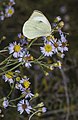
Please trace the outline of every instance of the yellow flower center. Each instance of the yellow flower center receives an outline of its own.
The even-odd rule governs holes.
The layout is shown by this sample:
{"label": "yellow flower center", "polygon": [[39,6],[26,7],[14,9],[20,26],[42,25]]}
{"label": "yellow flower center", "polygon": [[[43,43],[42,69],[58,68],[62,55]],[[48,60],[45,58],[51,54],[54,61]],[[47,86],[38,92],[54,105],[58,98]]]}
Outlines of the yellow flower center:
{"label": "yellow flower center", "polygon": [[22,58],[26,61],[28,61],[33,60],[33,56],[29,56]]}
{"label": "yellow flower center", "polygon": [[16,81],[20,81],[20,77],[18,77],[17,76]]}
{"label": "yellow flower center", "polygon": [[13,10],[11,9],[9,9],[8,12],[8,14],[13,14]]}
{"label": "yellow flower center", "polygon": [[23,82],[23,84],[26,89],[30,86],[30,82],[26,80]]}
{"label": "yellow flower center", "polygon": [[46,44],[45,47],[45,51],[47,52],[51,52],[52,50],[52,46],[50,44]]}
{"label": "yellow flower center", "polygon": [[6,77],[10,79],[13,77],[13,73],[11,72],[9,72],[5,74]]}
{"label": "yellow flower center", "polygon": [[15,45],[14,47],[14,51],[17,52],[19,52],[21,49],[20,45]]}

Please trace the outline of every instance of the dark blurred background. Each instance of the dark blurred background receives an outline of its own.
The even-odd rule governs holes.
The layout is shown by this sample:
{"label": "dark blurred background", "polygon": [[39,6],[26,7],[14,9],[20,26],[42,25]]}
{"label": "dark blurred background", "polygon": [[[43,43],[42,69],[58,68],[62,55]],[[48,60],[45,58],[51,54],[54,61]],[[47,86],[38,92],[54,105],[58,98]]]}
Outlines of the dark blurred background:
{"label": "dark blurred background", "polygon": [[[41,117],[33,117],[32,120],[74,120],[78,120],[78,0],[15,0],[16,4],[14,7],[15,8],[15,12],[13,16],[10,18],[5,19],[4,21],[0,23],[0,36],[6,35],[5,36],[7,37],[6,41],[4,45],[5,46],[9,44],[9,42],[14,41],[18,33],[22,32],[22,28],[23,24],[29,17],[32,14],[33,10],[39,10],[43,12],[50,22],[51,23],[52,23],[55,17],[60,16],[62,16],[61,17],[65,24],[63,29],[62,30],[70,34],[67,37],[69,44],[69,51],[67,52],[65,57],[62,62],[63,64],[63,70],[61,71],[58,69],[53,70],[55,71],[50,72],[50,76],[45,77],[41,74],[39,69],[34,67],[31,77],[34,75],[33,80],[33,91],[34,93],[38,92],[40,94],[40,98],[39,99],[44,102],[46,107],[48,108],[47,113],[46,113]],[[9,120],[7,119],[14,120],[28,120],[28,118],[24,115],[20,116],[16,111],[16,109],[11,109],[11,108],[7,110],[4,110],[4,113],[5,117],[0,119],[3,120]],[[69,111],[68,108],[68,106],[69,107]]]}

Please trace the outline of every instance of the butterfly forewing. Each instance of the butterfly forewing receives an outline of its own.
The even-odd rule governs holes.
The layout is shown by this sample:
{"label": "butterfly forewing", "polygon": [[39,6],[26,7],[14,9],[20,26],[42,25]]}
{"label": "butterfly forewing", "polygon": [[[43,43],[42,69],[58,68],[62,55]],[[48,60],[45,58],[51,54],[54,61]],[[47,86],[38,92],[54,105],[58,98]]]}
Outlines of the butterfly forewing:
{"label": "butterfly forewing", "polygon": [[30,20],[43,20],[45,24],[47,24],[51,29],[51,26],[49,22],[42,12],[37,10],[34,10],[32,14],[29,19]]}

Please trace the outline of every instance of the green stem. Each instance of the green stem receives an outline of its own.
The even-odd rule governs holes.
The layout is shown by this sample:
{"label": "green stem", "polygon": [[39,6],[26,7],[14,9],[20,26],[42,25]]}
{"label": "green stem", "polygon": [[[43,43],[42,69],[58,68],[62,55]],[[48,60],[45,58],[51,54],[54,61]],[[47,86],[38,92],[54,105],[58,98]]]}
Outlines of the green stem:
{"label": "green stem", "polygon": [[8,51],[9,50],[1,50],[0,53]]}
{"label": "green stem", "polygon": [[10,56],[0,63],[0,65],[2,65],[7,61],[9,61],[7,60],[13,56],[11,54]]}
{"label": "green stem", "polygon": [[16,108],[18,106],[12,105],[8,105],[11,107]]}
{"label": "green stem", "polygon": [[10,96],[14,88],[14,82],[11,88],[11,90],[7,96],[8,98]]}
{"label": "green stem", "polygon": [[6,73],[15,69],[21,65],[22,65],[22,62],[18,64],[14,67],[4,72],[0,73],[0,75],[2,75]]}
{"label": "green stem", "polygon": [[13,102],[21,99],[21,98],[25,97],[25,95],[21,95],[20,97],[14,99],[9,101],[9,102]]}
{"label": "green stem", "polygon": [[45,59],[44,58],[43,53],[37,60]]}
{"label": "green stem", "polygon": [[9,97],[11,94],[13,90],[13,88],[12,88],[7,97]]}
{"label": "green stem", "polygon": [[37,40],[37,38],[33,40],[32,40],[28,46],[27,49],[29,49],[33,43]]}
{"label": "green stem", "polygon": [[32,45],[38,45],[36,46],[40,45],[39,46],[44,44],[42,43],[35,43]]}
{"label": "green stem", "polygon": [[18,63],[18,61],[15,61],[15,62],[7,65],[1,68],[3,69],[7,67],[11,66]]}
{"label": "green stem", "polygon": [[39,65],[44,67],[48,69],[49,69],[48,65],[46,65],[42,63],[41,62],[43,61],[38,61],[36,60],[32,62],[36,63],[39,64]]}
{"label": "green stem", "polygon": [[40,56],[38,57],[40,58],[38,58],[33,61],[30,62],[34,63],[33,62],[35,63],[36,61],[36,63],[41,61],[38,61],[44,59],[44,56],[42,55]]}
{"label": "green stem", "polygon": [[31,120],[31,118],[37,113],[42,111],[40,110],[39,110],[35,112],[29,117],[29,120]]}

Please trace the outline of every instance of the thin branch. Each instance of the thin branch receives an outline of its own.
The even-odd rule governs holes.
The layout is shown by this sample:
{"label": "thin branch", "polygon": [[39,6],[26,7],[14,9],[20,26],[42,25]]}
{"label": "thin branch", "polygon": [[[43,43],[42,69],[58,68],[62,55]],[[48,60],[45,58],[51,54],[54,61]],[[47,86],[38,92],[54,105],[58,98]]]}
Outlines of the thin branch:
{"label": "thin branch", "polygon": [[65,91],[66,98],[67,106],[67,113],[66,120],[69,120],[70,110],[69,111],[69,106],[70,102],[69,101],[69,97],[67,85],[67,81],[68,79],[66,75],[65,74],[63,69],[60,70],[63,78],[64,87]]}

